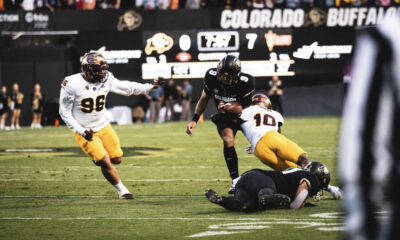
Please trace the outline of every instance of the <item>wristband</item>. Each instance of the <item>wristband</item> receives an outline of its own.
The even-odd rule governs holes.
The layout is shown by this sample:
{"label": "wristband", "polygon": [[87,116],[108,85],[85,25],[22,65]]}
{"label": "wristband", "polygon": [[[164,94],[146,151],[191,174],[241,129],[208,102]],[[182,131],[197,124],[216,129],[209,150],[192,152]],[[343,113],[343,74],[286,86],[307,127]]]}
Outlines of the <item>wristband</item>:
{"label": "wristband", "polygon": [[193,115],[192,121],[193,121],[197,123],[200,117],[200,115],[198,114],[194,114],[194,117]]}

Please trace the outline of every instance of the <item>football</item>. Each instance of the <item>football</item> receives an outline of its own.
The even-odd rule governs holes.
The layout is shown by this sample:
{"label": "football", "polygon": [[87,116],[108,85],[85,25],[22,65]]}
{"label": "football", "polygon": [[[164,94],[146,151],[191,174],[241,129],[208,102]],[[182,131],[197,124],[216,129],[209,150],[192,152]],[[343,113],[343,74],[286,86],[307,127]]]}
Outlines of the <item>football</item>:
{"label": "football", "polygon": [[238,115],[240,114],[243,108],[242,107],[241,103],[236,101],[232,102],[230,102],[225,104],[223,109],[224,109],[225,112],[229,114]]}

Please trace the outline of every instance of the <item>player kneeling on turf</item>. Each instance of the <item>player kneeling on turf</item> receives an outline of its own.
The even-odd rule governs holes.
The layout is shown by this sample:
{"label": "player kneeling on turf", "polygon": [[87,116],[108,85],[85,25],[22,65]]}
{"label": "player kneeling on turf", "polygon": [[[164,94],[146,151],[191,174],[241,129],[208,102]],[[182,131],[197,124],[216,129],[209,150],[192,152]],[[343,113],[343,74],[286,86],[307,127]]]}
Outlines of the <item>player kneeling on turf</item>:
{"label": "player kneeling on turf", "polygon": [[61,84],[60,101],[60,107],[59,112],[66,125],[75,132],[75,139],[81,148],[93,161],[96,165],[101,167],[101,170],[104,176],[116,189],[121,199],[132,199],[133,196],[120,180],[117,170],[112,164],[117,164],[121,163],[123,154],[118,137],[109,123],[111,115],[105,107],[107,94],[110,92],[128,96],[133,95],[145,94],[158,87],[162,79],[155,80],[152,84],[142,84],[126,81],[120,81],[114,77],[112,73],[107,70],[108,66],[105,59],[101,54],[94,52],[88,52],[81,59],[82,72],[66,77]]}
{"label": "player kneeling on turf", "polygon": [[303,207],[308,196],[314,196],[322,189],[327,188],[330,180],[330,173],[327,167],[323,164],[319,162],[312,162],[308,171],[297,168],[288,169],[284,171],[266,171],[258,169],[254,169],[246,172],[239,177],[234,192],[234,197],[229,197],[221,196],[211,189],[206,190],[205,194],[208,200],[213,203],[221,206],[228,210],[235,211],[243,211],[250,212],[268,209],[290,208],[295,209]]}

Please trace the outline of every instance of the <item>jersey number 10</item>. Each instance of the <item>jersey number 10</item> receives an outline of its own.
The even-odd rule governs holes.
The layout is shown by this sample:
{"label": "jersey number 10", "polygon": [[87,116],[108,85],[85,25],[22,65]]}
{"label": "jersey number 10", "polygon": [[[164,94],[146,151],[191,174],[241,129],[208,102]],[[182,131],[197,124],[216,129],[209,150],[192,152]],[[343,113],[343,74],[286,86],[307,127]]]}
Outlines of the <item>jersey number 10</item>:
{"label": "jersey number 10", "polygon": [[261,121],[263,125],[272,126],[276,126],[276,122],[274,117],[268,114],[264,114],[262,117],[260,113],[256,113],[258,114],[254,115],[254,120],[256,121],[256,125],[257,127],[261,125]]}
{"label": "jersey number 10", "polygon": [[105,101],[105,95],[98,95],[95,100],[92,98],[85,98],[81,100],[81,108],[82,112],[86,113],[90,113],[94,111],[92,110],[96,110],[98,112],[102,111],[104,107]]}

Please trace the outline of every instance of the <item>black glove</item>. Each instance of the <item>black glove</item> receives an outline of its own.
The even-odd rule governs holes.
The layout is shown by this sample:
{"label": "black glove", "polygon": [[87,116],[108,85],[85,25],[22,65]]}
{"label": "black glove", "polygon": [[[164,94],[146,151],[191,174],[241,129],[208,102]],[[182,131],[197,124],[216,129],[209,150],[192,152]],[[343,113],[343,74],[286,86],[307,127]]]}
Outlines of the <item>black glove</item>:
{"label": "black glove", "polygon": [[160,77],[157,79],[153,80],[152,85],[153,83],[154,88],[158,88],[159,86],[163,86],[165,83],[165,79],[161,77]]}
{"label": "black glove", "polygon": [[90,130],[85,130],[84,133],[83,137],[88,141],[92,141],[93,135],[94,133],[92,129],[88,129]]}

